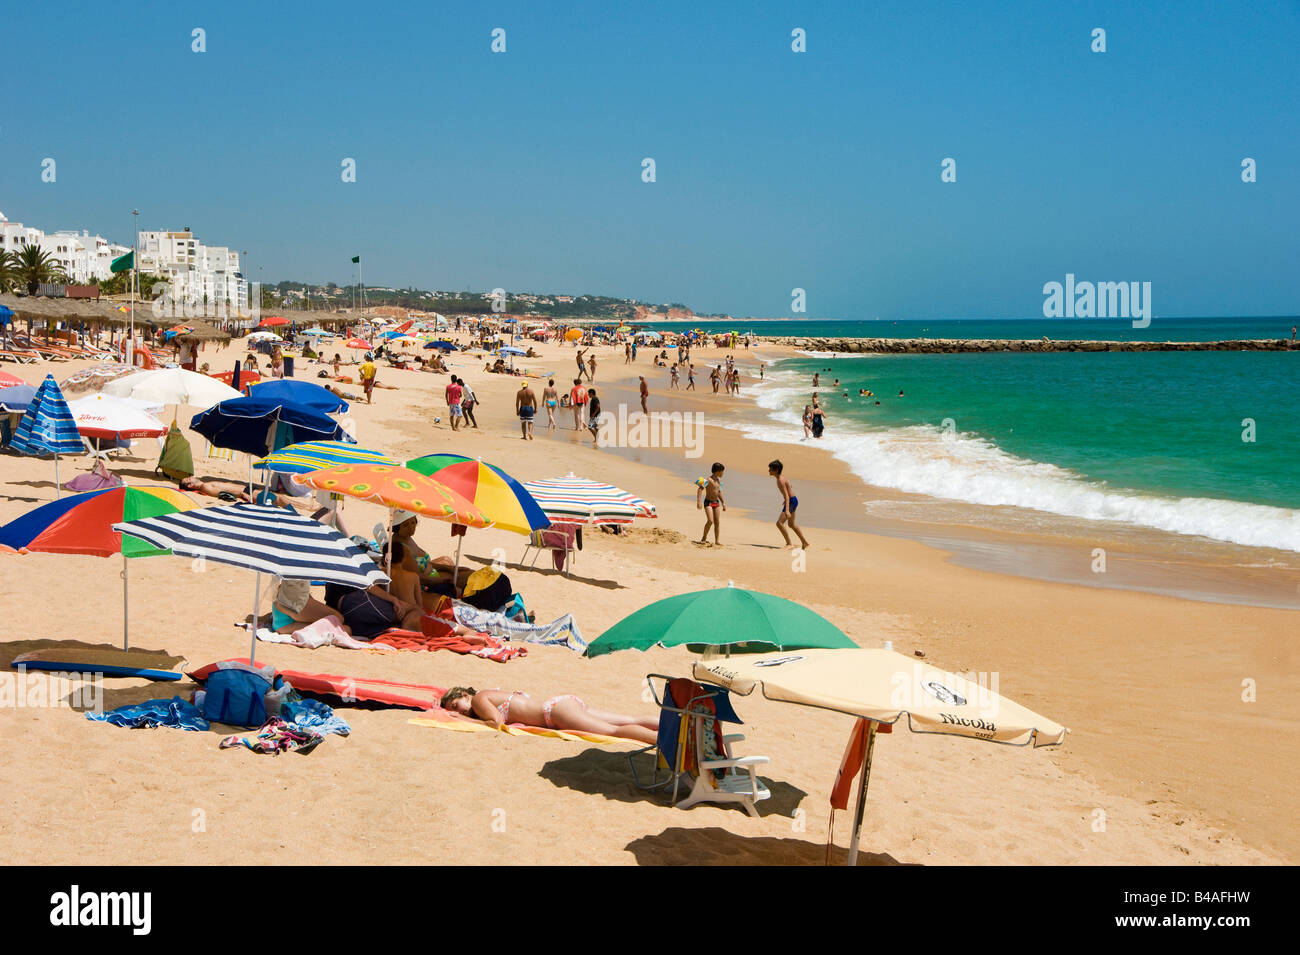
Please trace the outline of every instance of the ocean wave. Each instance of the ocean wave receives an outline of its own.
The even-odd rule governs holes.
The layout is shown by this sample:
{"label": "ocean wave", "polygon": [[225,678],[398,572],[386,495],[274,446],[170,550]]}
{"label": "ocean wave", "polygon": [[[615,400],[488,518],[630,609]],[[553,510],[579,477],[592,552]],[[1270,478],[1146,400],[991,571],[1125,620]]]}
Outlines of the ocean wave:
{"label": "ocean wave", "polygon": [[[949,500],[987,506],[1010,506],[1087,520],[1116,522],[1244,545],[1300,552],[1300,511],[1250,503],[1199,497],[1173,498],[1112,487],[1058,466],[1012,456],[987,439],[922,425],[875,430],[837,430],[816,443],[842,460],[867,484]],[[808,386],[774,377],[751,392],[758,406],[769,412],[771,423],[728,423],[754,438],[772,443],[803,443],[801,417],[790,409],[795,402],[807,402]]]}

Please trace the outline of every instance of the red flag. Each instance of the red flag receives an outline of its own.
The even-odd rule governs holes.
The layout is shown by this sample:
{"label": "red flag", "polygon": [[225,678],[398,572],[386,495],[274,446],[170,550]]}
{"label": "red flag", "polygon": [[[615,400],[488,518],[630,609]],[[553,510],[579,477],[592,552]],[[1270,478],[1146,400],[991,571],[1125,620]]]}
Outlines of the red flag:
{"label": "red flag", "polygon": [[852,729],[830,797],[831,809],[847,810],[849,797],[853,782],[861,769],[867,740],[867,729],[869,721],[865,719],[858,719]]}

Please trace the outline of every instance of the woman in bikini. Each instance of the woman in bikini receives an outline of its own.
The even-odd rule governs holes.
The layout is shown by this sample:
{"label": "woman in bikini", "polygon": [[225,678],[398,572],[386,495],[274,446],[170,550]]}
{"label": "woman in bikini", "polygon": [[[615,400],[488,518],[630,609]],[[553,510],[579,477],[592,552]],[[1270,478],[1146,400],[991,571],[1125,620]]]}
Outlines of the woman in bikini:
{"label": "woman in bikini", "polygon": [[440,702],[442,708],[461,718],[481,720],[499,726],[515,723],[564,731],[593,733],[636,740],[651,745],[657,740],[658,716],[640,718],[591,708],[578,696],[570,694],[560,695],[541,702],[534,701],[524,692],[495,689],[478,691],[471,687],[454,687],[446,692]]}
{"label": "woman in bikini", "polygon": [[553,430],[556,428],[555,415],[555,411],[558,406],[559,398],[554,379],[549,379],[547,387],[543,390],[543,401],[546,407],[548,416],[548,430]]}

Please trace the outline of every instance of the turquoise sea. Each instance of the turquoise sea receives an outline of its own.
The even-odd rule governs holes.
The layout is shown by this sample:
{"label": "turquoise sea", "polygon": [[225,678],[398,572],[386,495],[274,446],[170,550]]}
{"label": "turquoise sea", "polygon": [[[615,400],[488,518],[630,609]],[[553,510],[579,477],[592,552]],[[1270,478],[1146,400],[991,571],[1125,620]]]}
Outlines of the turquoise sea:
{"label": "turquoise sea", "polygon": [[[1015,507],[1085,519],[1112,521],[1241,544],[1300,551],[1300,351],[1283,352],[1091,353],[847,356],[806,355],[769,364],[765,382],[751,392],[771,418],[768,424],[745,427],[767,440],[798,441],[803,436],[798,417],[811,398],[813,373],[821,373],[819,397],[827,412],[825,444],[867,483],[972,504]],[[933,337],[1057,338],[1203,340],[1289,336],[1294,319],[1156,319],[1148,330],[1133,330],[1129,322],[1063,321],[836,323],[781,323],[779,332],[755,326],[758,334]],[[697,353],[707,364],[720,352],[711,349]],[[859,397],[859,389],[871,389],[875,397]]]}

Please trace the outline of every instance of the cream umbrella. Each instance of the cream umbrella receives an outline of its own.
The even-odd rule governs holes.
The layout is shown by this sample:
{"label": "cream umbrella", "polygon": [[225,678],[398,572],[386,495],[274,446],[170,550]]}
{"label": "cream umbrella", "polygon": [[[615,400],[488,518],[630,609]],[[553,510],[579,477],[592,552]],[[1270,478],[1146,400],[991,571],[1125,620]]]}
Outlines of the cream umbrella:
{"label": "cream umbrella", "polygon": [[948,734],[1012,745],[1053,746],[1065,742],[1066,728],[1002,696],[977,679],[973,681],[887,649],[810,649],[749,657],[707,658],[694,664],[693,677],[747,696],[759,688],[765,698],[844,713],[858,718],[832,797],[832,807],[847,808],[847,793],[854,777],[861,769],[848,862],[855,864],[876,735],[882,725],[888,733],[904,716],[912,732]]}
{"label": "cream umbrella", "polygon": [[103,387],[103,393],[124,398],[131,398],[161,405],[184,405],[205,409],[230,398],[243,397],[240,392],[216,378],[179,368],[141,371],[115,380]]}

